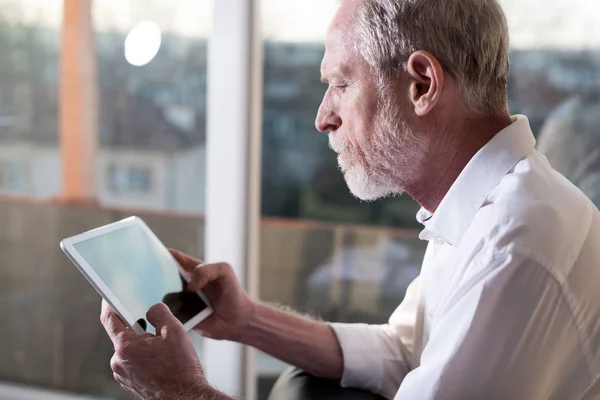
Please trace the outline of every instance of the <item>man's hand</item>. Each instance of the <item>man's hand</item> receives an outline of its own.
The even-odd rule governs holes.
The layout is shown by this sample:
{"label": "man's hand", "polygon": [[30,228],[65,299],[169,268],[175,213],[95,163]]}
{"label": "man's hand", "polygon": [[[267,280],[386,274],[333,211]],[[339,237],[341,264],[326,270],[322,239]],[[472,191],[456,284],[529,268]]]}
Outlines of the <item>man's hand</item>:
{"label": "man's hand", "polygon": [[205,264],[176,250],[170,250],[177,262],[191,275],[192,279],[188,286],[188,290],[195,292],[201,290],[205,294],[213,308],[214,313],[203,321],[195,328],[200,334],[214,339],[240,341],[240,337],[247,325],[256,307],[256,303],[251,300],[237,279],[233,270],[230,265],[225,263]]}
{"label": "man's hand", "polygon": [[340,379],[343,371],[343,359],[340,345],[334,332],[328,324],[308,318],[260,304],[250,299],[237,279],[232,268],[227,263],[204,264],[200,261],[175,250],[171,250],[171,254],[192,277],[187,290],[194,291],[202,290],[212,305],[214,313],[199,324],[196,328],[201,334],[214,338],[234,341],[254,347],[275,357],[315,375],[333,379]]}
{"label": "man's hand", "polygon": [[156,336],[147,333],[138,334],[127,327],[104,300],[102,304],[101,320],[115,348],[115,353],[110,363],[115,379],[125,390],[139,399],[150,400],[220,398],[215,396],[216,391],[208,385],[202,373],[202,368],[194,348],[183,326],[164,304],[158,304],[150,309],[147,314],[147,319],[156,329]]}

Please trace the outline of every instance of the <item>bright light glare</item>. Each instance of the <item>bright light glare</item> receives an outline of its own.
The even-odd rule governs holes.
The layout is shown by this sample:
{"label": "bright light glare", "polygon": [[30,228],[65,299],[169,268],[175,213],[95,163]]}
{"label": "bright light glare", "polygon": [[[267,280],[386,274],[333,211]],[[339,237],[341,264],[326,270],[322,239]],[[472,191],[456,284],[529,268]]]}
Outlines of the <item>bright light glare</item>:
{"label": "bright light glare", "polygon": [[142,66],[148,64],[157,54],[161,45],[162,37],[160,29],[158,25],[151,21],[144,21],[135,25],[128,34],[125,40],[124,49],[124,54],[127,62],[134,66]]}

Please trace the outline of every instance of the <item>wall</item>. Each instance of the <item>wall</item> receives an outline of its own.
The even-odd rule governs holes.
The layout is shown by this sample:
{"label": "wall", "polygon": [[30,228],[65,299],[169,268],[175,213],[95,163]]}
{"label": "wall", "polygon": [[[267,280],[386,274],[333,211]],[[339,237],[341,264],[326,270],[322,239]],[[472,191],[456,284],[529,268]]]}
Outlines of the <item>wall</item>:
{"label": "wall", "polygon": [[203,213],[205,208],[205,184],[206,180],[205,167],[205,147],[202,145],[193,148],[181,151],[173,155],[169,170],[168,183],[172,196],[168,205],[169,209],[187,212]]}
{"label": "wall", "polygon": [[58,195],[61,187],[60,164],[60,159],[56,147],[43,145],[33,146],[27,143],[2,143],[0,146],[0,162],[15,163],[21,163],[25,165],[27,172],[23,186],[24,189],[12,194],[20,194],[43,198],[48,197],[53,197]]}
{"label": "wall", "polygon": [[[148,210],[168,210],[199,213],[204,212],[205,162],[205,149],[203,145],[170,154],[164,152],[123,149],[101,149],[96,158],[96,182],[97,198],[100,204],[112,207],[131,207]],[[24,190],[7,192],[5,194],[25,195],[36,198],[54,198],[60,195],[62,176],[61,172],[62,168],[59,152],[56,146],[48,145],[32,145],[28,143],[1,143],[0,148],[0,162],[19,162],[27,165],[27,181],[24,185]],[[125,192],[117,193],[110,190],[108,168],[112,165],[133,165],[137,167],[148,168],[152,171],[152,181],[151,190],[146,193]]]}
{"label": "wall", "polygon": [[30,196],[41,198],[52,198],[60,195],[62,184],[62,168],[60,156],[56,148],[49,146],[32,147],[30,151],[31,178],[30,187],[31,187]]}

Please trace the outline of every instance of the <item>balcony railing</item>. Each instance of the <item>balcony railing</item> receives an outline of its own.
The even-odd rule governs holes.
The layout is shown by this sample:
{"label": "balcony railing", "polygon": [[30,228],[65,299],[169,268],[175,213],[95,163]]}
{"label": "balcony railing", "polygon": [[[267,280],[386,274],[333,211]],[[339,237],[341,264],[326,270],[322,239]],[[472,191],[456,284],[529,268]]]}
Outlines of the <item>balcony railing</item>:
{"label": "balcony railing", "polygon": [[[62,253],[58,246],[61,239],[135,214],[144,219],[166,245],[203,258],[204,219],[200,216],[104,209],[93,206],[75,206],[19,199],[0,199],[0,292],[4,295],[0,307],[0,320],[4,322],[0,337],[0,381],[52,388],[79,393],[91,393],[114,398],[119,391],[108,367],[112,349],[99,322],[100,297]],[[332,320],[345,321],[383,322],[402,299],[405,288],[418,272],[424,248],[414,231],[340,225],[306,221],[262,219],[260,240],[261,254],[260,291],[262,300],[282,303]]]}

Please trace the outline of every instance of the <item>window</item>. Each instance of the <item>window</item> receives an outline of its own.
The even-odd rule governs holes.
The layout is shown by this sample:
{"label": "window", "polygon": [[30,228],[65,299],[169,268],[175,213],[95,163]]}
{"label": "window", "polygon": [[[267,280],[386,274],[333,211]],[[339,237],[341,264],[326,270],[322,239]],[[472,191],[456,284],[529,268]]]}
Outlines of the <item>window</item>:
{"label": "window", "polygon": [[58,107],[57,100],[59,96],[56,76],[51,74],[59,63],[59,37],[58,30],[62,8],[56,1],[44,5],[40,2],[30,1],[25,5],[22,1],[4,0],[0,2],[0,50],[3,56],[0,62],[0,162],[3,166],[2,191],[7,192],[46,198],[58,195],[60,191],[60,180],[59,157],[57,144],[58,136]]}
{"label": "window", "polygon": [[[113,350],[98,320],[101,297],[57,247],[62,239],[135,214],[144,219],[166,245],[203,258],[204,169],[206,105],[206,45],[211,26],[211,0],[96,0],[0,0],[0,189],[0,244],[0,290],[2,294],[1,316],[6,323],[0,335],[0,398],[99,398],[116,400],[129,398],[114,380],[109,365]],[[160,36],[160,45],[152,50],[147,36],[136,37],[125,55],[125,39],[140,26],[151,26]],[[193,334],[193,341],[200,350],[204,342]]]}
{"label": "window", "polygon": [[15,162],[4,162],[0,164],[0,191],[3,191],[11,193],[19,193],[25,190],[27,186],[27,174],[26,165]]}
{"label": "window", "polygon": [[[285,304],[329,320],[351,322],[383,323],[401,301],[407,286],[418,274],[426,244],[417,238],[421,227],[414,218],[419,206],[406,196],[369,203],[359,202],[351,196],[337,167],[335,156],[328,148],[327,136],[314,129],[315,116],[325,89],[319,82],[319,70],[327,27],[338,6],[338,0],[297,2],[263,2],[264,67],[262,191],[262,230],[260,289],[261,299]],[[509,103],[511,112],[528,115],[539,144],[555,167],[600,203],[600,56],[600,44],[597,21],[600,17],[600,6],[593,0],[571,2],[530,0],[522,1],[500,0],[508,18],[512,42],[512,71],[509,81]],[[285,366],[261,354],[258,364],[259,381],[264,387]],[[281,122],[294,120],[293,127]]]}
{"label": "window", "polygon": [[[30,196],[35,202],[0,198],[0,222],[2,315],[8,322],[0,334],[0,380],[45,391],[51,388],[70,393],[113,399],[126,399],[107,366],[113,351],[98,321],[99,296],[56,247],[61,239],[135,213],[145,219],[165,244],[203,258],[205,143],[208,33],[212,30],[211,0],[0,0],[0,145],[0,192]],[[408,196],[361,204],[349,194],[325,135],[314,130],[315,114],[326,88],[318,80],[326,30],[340,2],[336,0],[262,1],[264,72],[260,297],[336,321],[383,323],[402,298],[407,284],[418,274],[425,244],[418,239],[417,206]],[[509,85],[511,111],[529,115],[539,144],[554,166],[600,204],[600,134],[598,130],[600,99],[600,8],[595,0],[501,0],[509,21],[512,40],[512,72]],[[261,354],[256,368],[265,393],[285,365]],[[75,6],[91,12],[64,12],[66,7]],[[78,27],[83,31],[63,37],[62,32]],[[199,349],[204,342],[193,336]]]}
{"label": "window", "polygon": [[[338,168],[336,158],[329,148],[327,135],[318,132],[314,125],[316,113],[326,88],[320,81],[320,65],[324,50],[324,38],[330,21],[339,5],[337,0],[263,4],[264,66],[262,192],[262,232],[260,285],[261,299],[285,304],[331,321],[383,323],[399,303],[408,284],[418,275],[425,244],[419,241],[415,215],[419,207],[410,198],[397,198],[371,203],[358,202],[349,192]],[[259,388],[268,387],[285,366],[261,353],[258,358]],[[259,398],[267,398],[261,392]]]}
{"label": "window", "polygon": [[151,170],[147,168],[134,167],[130,166],[125,167],[119,166],[111,166],[108,171],[109,179],[108,179],[111,190],[118,193],[137,192],[147,192],[151,190]]}
{"label": "window", "polygon": [[[154,0],[150,2],[136,1],[125,3],[114,1],[99,1],[93,3],[98,82],[98,169],[116,162],[120,165],[141,163],[150,167],[151,171],[131,167],[112,169],[106,187],[122,195],[117,201],[100,189],[99,202],[107,206],[124,205],[128,207],[186,212],[203,213],[205,128],[207,35],[209,27],[209,2],[200,2]],[[138,196],[143,192],[152,194],[151,198]],[[128,199],[123,199],[127,192],[132,196]]]}

